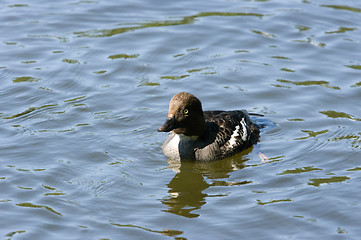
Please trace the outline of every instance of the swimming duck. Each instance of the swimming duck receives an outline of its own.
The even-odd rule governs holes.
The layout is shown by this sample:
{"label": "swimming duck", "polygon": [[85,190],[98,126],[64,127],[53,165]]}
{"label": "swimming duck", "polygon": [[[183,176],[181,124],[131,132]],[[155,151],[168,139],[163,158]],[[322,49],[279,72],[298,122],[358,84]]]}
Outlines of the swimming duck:
{"label": "swimming duck", "polygon": [[168,137],[162,146],[163,153],[171,160],[181,161],[186,160],[201,162],[207,162],[222,159],[233,155],[257,143],[259,136],[259,129],[257,125],[251,122],[249,115],[246,110],[224,111],[203,111],[201,102],[198,98],[191,94],[186,92],[180,92],[172,97],[169,106],[168,116],[164,124],[157,130],[160,132],[170,132]]}

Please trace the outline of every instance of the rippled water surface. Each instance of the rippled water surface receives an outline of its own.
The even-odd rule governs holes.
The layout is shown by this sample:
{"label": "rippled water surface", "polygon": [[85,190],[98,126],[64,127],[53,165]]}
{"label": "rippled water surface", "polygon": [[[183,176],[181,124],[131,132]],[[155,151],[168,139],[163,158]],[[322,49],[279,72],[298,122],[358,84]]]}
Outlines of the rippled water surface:
{"label": "rippled water surface", "polygon": [[[169,1],[159,0],[91,1],[15,1],[5,0],[0,3],[0,80],[0,210],[2,218],[0,228],[1,239],[312,239],[319,237],[326,239],[360,239],[361,231],[361,159],[360,155],[361,137],[361,1],[322,0],[254,0]],[[166,118],[170,98],[179,91],[190,91],[202,100],[204,109],[243,109],[266,116],[255,120],[266,125],[262,130],[260,142],[253,148],[231,158],[208,164],[185,163],[180,165],[168,163],[160,148],[167,135],[156,131]],[[269,159],[264,163],[259,155],[260,151]]]}

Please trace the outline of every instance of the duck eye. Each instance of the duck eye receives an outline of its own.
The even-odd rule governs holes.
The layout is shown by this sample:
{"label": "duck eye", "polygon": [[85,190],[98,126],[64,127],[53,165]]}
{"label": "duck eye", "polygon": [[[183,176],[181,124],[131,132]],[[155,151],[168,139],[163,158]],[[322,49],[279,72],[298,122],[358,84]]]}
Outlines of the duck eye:
{"label": "duck eye", "polygon": [[184,109],[184,114],[188,114],[189,110],[188,112],[188,109]]}

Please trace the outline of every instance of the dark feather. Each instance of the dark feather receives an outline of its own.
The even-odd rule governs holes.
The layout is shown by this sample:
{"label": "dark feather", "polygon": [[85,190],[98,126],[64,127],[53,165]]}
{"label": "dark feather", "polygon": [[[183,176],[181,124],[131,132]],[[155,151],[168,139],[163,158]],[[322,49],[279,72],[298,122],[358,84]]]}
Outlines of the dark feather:
{"label": "dark feather", "polygon": [[[204,114],[208,130],[203,139],[204,139],[203,146],[200,146],[196,151],[198,158],[202,158],[203,153],[208,156],[211,150],[214,154],[215,158],[222,158],[230,156],[251,146],[257,142],[259,137],[259,130],[257,126],[251,122],[249,117],[246,111],[237,110],[235,111],[205,111]],[[240,123],[244,120],[244,126]]]}

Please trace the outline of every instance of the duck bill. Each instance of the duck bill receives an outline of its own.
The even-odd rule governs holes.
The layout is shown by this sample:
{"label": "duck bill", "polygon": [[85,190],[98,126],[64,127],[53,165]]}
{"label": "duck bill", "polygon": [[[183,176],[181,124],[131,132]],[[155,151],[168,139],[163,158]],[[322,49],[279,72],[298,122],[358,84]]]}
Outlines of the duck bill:
{"label": "duck bill", "polygon": [[176,128],[177,128],[177,126],[174,116],[173,117],[167,118],[166,122],[158,129],[158,132],[168,132]]}

